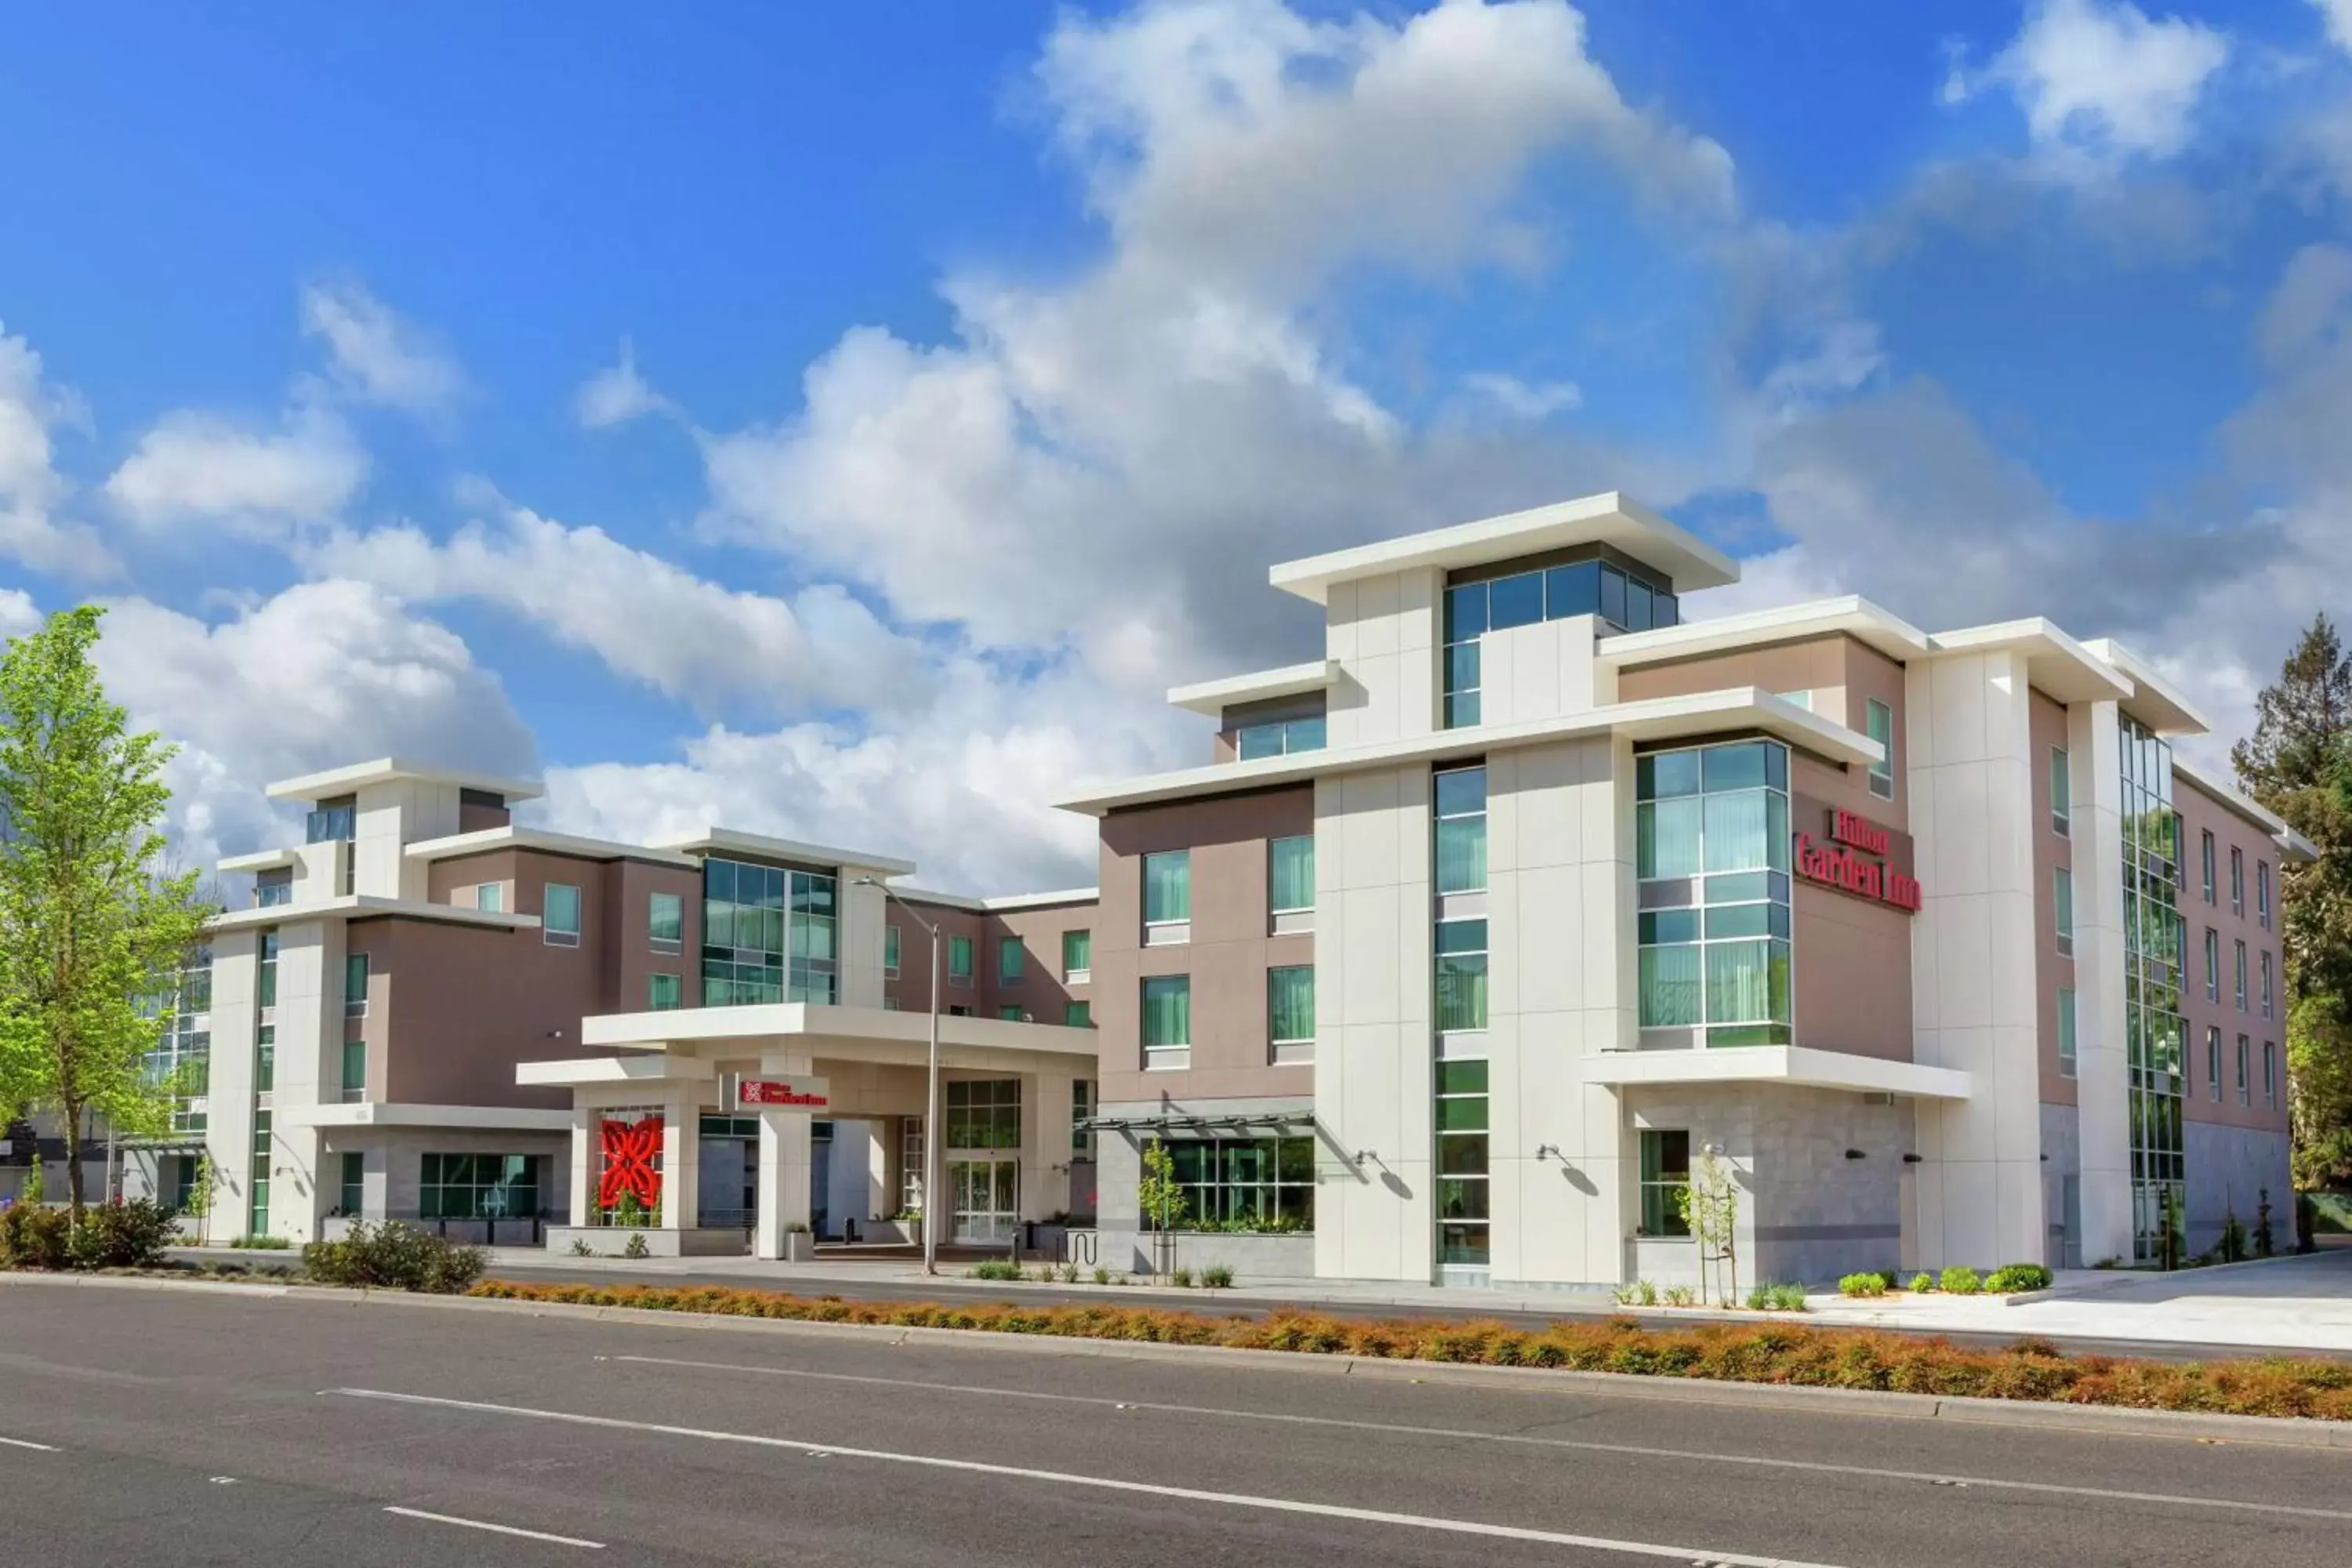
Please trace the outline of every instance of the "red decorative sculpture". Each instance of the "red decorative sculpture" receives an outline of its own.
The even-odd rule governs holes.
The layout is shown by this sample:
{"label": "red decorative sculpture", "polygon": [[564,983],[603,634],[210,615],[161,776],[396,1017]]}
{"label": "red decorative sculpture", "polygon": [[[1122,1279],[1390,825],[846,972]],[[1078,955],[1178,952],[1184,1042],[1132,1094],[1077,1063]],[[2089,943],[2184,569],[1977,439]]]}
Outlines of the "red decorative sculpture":
{"label": "red decorative sculpture", "polygon": [[599,1194],[600,1206],[607,1212],[616,1207],[625,1194],[634,1195],[648,1213],[657,1208],[661,1192],[662,1175],[655,1163],[661,1154],[664,1126],[663,1118],[655,1115],[632,1122],[603,1121],[600,1125],[604,1167]]}

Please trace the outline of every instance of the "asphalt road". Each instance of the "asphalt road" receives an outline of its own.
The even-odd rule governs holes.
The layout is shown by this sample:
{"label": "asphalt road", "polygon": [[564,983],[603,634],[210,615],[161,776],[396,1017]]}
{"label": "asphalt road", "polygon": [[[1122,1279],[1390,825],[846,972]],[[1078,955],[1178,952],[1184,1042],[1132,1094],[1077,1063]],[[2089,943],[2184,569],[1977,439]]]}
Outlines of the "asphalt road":
{"label": "asphalt road", "polygon": [[1303,1370],[1076,1356],[1058,1347],[909,1346],[795,1332],[728,1331],[314,1299],[0,1284],[0,1564],[231,1563],[376,1565],[485,1563],[1138,1565],[1342,1562],[1350,1564],[1830,1564],[1843,1568],[2341,1566],[2352,1515],[2352,1453],[1926,1421],[1843,1409],[1797,1412],[1591,1392],[1343,1378]]}

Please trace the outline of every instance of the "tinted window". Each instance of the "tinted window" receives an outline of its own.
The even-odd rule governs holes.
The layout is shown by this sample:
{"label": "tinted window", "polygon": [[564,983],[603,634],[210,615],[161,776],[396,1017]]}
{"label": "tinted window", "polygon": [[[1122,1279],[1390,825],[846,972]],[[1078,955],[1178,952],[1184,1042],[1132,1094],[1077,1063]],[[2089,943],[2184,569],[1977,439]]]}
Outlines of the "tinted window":
{"label": "tinted window", "polygon": [[1548,574],[1548,618],[1557,619],[1600,613],[1601,571],[1598,562],[1585,562],[1551,569]]}
{"label": "tinted window", "polygon": [[1497,629],[1534,624],[1544,619],[1544,584],[1541,574],[1533,573],[1493,581],[1489,585],[1489,628]]}
{"label": "tinted window", "polygon": [[1602,618],[1621,626],[1626,626],[1626,581],[1622,574],[1613,568],[1604,568],[1601,573],[1600,613]]}
{"label": "tinted window", "polygon": [[1646,584],[1629,578],[1626,583],[1627,618],[1624,624],[1630,631],[1650,630],[1653,624],[1653,593]]}
{"label": "tinted window", "polygon": [[1476,636],[1487,627],[1487,584],[1479,583],[1449,589],[1447,595],[1447,610],[1449,640],[1458,641]]}

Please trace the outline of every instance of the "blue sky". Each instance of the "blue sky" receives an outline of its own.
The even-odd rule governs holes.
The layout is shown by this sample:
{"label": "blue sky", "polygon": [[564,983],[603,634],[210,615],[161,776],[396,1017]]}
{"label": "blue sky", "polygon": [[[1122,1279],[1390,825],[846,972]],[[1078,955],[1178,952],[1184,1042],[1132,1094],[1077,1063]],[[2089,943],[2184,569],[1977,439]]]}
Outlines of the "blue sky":
{"label": "blue sky", "polygon": [[1633,490],[1752,561],[1717,607],[1857,590],[1931,627],[2034,612],[2146,648],[2195,689],[2226,741],[2287,640],[2352,567],[2344,399],[2352,394],[2352,0],[2191,5],[1469,0],[1434,7],[1207,0],[1063,7],[995,3],[874,5],[501,8],[18,8],[0,36],[0,624],[94,597],[111,606],[106,672],[137,715],[181,739],[179,828],[193,855],[242,850],[279,830],[256,789],[269,778],[385,751],[546,774],[546,821],[618,835],[725,822],[913,855],[939,883],[992,892],[1088,876],[1088,829],[1043,805],[1077,777],[1187,761],[1202,737],[1157,701],[1165,685],[1303,655],[1313,618],[1263,587],[1268,560],[1603,488]]}

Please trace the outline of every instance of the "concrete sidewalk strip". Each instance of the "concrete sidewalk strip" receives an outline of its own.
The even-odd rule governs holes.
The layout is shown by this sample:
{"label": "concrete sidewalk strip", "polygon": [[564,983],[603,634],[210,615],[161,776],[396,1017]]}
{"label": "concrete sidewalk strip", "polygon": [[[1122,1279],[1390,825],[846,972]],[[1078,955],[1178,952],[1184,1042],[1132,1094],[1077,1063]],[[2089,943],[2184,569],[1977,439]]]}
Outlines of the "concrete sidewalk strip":
{"label": "concrete sidewalk strip", "polygon": [[821,1322],[635,1308],[286,1285],[0,1272],[0,1283],[40,1287],[257,1293],[277,1300],[377,1307],[511,1313],[590,1321],[1020,1352],[1115,1360],[1253,1365],[1271,1371],[1401,1381],[1508,1387],[1523,1392],[1550,1389],[1584,1394],[1822,1412],[1841,1409],[1859,1415],[2091,1431],[2108,1434],[2352,1451],[2352,1423],[1902,1393],[1348,1355],[914,1326]]}

